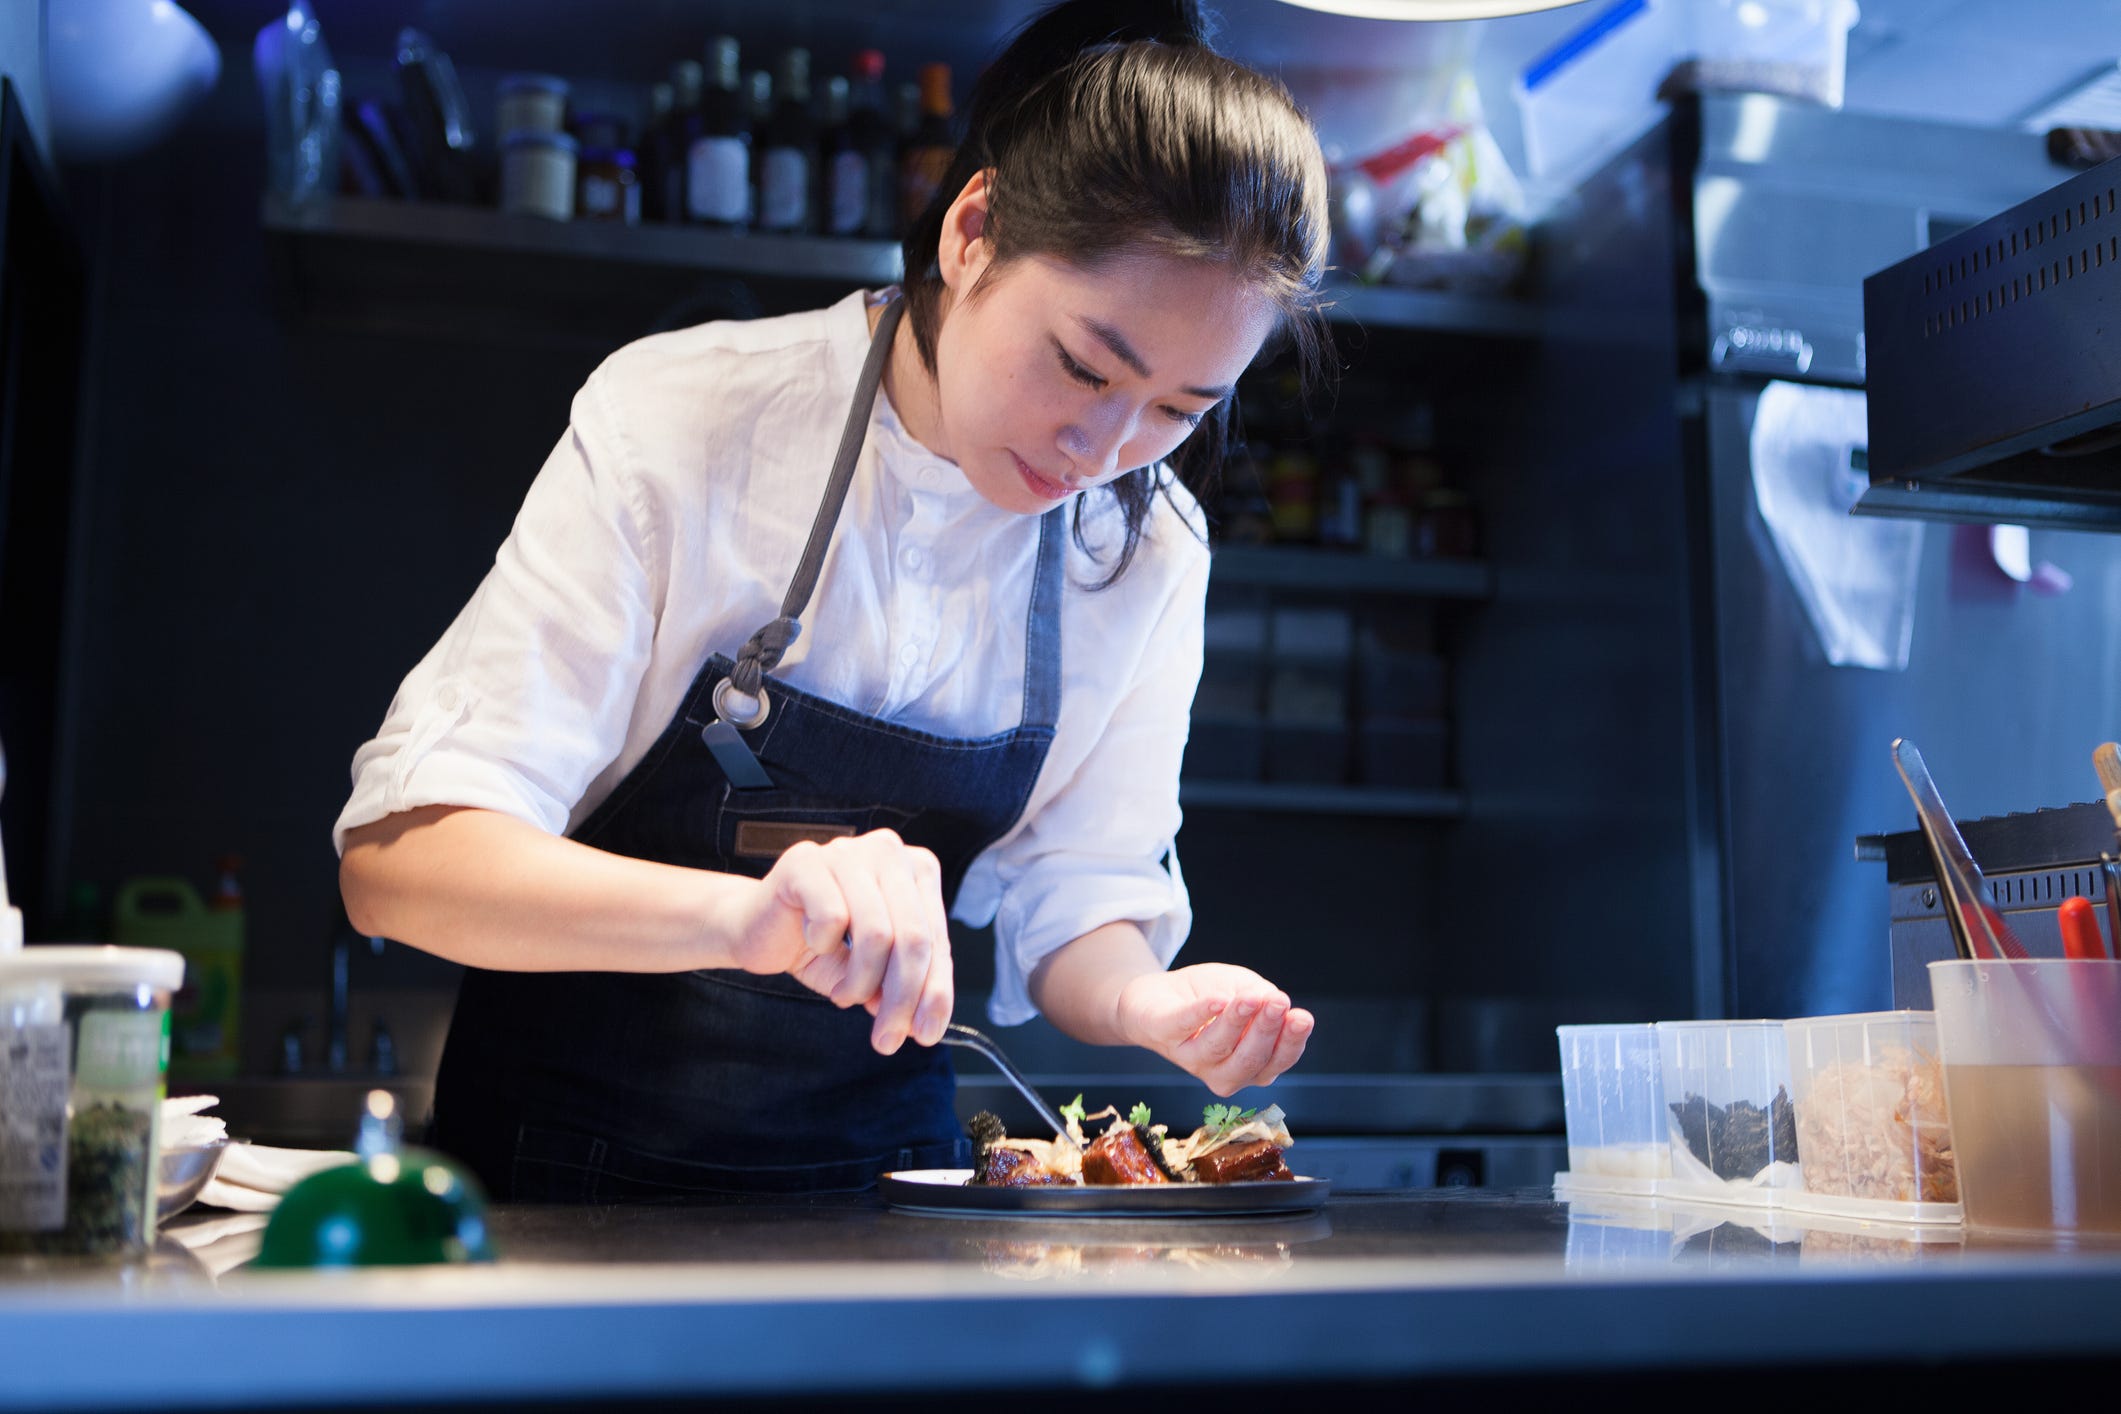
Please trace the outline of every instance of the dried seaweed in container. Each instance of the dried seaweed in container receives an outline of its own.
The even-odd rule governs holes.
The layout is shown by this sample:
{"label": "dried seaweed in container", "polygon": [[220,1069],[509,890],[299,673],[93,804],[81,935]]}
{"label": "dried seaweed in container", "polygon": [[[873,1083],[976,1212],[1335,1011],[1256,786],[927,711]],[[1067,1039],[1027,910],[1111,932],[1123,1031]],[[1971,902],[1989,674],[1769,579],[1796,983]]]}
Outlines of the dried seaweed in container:
{"label": "dried seaweed in container", "polygon": [[10,1235],[10,1250],[45,1255],[113,1256],[144,1245],[147,1239],[148,1204],[151,1199],[152,1115],[105,1101],[78,1108],[72,1117],[68,1137],[66,1220],[63,1228],[52,1232]]}
{"label": "dried seaweed in container", "polygon": [[1779,1087],[1767,1110],[1741,1098],[1726,1107],[1711,1104],[1701,1094],[1689,1093],[1670,1106],[1689,1151],[1720,1180],[1748,1180],[1775,1161],[1796,1162],[1798,1154],[1796,1119],[1785,1088]]}

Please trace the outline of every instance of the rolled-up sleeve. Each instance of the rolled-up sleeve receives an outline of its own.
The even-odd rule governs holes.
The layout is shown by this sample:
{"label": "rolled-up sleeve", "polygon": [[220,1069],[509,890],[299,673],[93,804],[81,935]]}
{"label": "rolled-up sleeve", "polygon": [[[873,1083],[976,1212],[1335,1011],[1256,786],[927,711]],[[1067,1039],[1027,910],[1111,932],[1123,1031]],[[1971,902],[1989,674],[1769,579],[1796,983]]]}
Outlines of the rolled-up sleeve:
{"label": "rolled-up sleeve", "polygon": [[1112,712],[1085,756],[1073,765],[1049,795],[1042,786],[1034,813],[997,849],[994,864],[1000,895],[996,915],[996,985],[989,1003],[989,1019],[1000,1025],[1020,1024],[1036,1014],[1027,982],[1041,960],[1073,940],[1112,922],[1138,923],[1157,957],[1168,966],[1189,934],[1193,916],[1175,845],[1180,824],[1179,779],[1192,702],[1201,675],[1203,616],[1210,557],[1198,546],[1170,587],[1130,678],[1116,695]]}
{"label": "rolled-up sleeve", "polygon": [[662,578],[652,514],[600,371],[576,394],[569,429],[538,474],[490,572],[441,639],[404,679],[377,733],[353,757],[351,795],[334,827],[334,844],[343,852],[347,831],[404,810],[443,804],[493,809],[559,834],[588,785],[620,752],[650,653]]}

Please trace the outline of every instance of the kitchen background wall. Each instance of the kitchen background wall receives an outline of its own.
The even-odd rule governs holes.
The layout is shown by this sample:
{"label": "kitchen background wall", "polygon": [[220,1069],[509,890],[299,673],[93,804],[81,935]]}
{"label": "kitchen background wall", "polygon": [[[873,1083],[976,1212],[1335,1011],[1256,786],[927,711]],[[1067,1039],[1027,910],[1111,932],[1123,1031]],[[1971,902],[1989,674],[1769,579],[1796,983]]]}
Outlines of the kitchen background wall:
{"label": "kitchen background wall", "polygon": [[[190,6],[221,44],[225,67],[213,97],[173,140],[137,161],[64,171],[96,281],[85,458],[89,524],[80,603],[76,783],[65,877],[110,887],[136,873],[185,873],[206,885],[217,854],[241,854],[249,909],[248,985],[279,1010],[251,1027],[247,1054],[258,1069],[289,1014],[318,1015],[337,905],[329,826],[344,796],[350,753],[377,723],[400,676],[438,634],[483,574],[526,486],[564,426],[570,396],[605,348],[560,332],[543,344],[357,335],[294,325],[276,308],[258,212],[264,133],[249,57],[252,35],[278,11],[268,0],[201,0]],[[1433,888],[1449,850],[1427,824],[1330,817],[1245,817],[1196,812],[1182,841],[1206,949],[1269,969],[1300,950],[1308,988],[1339,998],[1410,996],[1504,936],[1441,938]],[[570,66],[644,84],[722,28],[778,48],[781,35],[831,33],[836,50],[874,41],[894,57],[953,59],[961,74],[1030,4],[853,5],[421,3],[397,6],[319,2],[324,28],[350,78],[383,62],[398,24],[423,24],[466,70]],[[1868,0],[1849,49],[1849,108],[2007,124],[2089,75],[2115,49],[2121,5]],[[1347,71],[1363,83],[1469,51],[1499,140],[1516,155],[1509,77],[1585,18],[1583,7],[1479,27],[1377,26],[1249,0],[1224,7],[1232,52],[1272,68]],[[356,988],[443,996],[454,971],[408,948],[357,961]],[[1470,413],[1450,434],[1506,465],[1536,487],[1541,451]],[[1455,351],[1379,339],[1361,357],[1416,386],[1441,378]],[[1635,703],[1606,700],[1585,734],[1633,716]],[[1647,992],[1680,1007],[1692,999],[1681,980]],[[966,991],[980,990],[984,959],[965,949]],[[1263,877],[1280,887],[1232,893],[1224,883]]]}

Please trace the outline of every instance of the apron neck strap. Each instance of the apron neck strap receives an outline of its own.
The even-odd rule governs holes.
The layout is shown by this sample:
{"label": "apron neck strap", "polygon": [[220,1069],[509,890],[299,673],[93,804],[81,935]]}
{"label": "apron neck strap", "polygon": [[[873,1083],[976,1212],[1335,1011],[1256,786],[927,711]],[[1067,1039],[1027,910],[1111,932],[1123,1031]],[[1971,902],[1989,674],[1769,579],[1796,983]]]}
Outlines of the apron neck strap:
{"label": "apron neck strap", "polygon": [[799,618],[814,591],[829,544],[853,476],[896,331],[904,313],[903,297],[894,298],[882,311],[858,380],[832,470],[798,567],[784,595],[779,616],[755,632],[743,647],[729,676],[734,689],[748,697],[758,696],[764,674],[772,670],[801,632]]}

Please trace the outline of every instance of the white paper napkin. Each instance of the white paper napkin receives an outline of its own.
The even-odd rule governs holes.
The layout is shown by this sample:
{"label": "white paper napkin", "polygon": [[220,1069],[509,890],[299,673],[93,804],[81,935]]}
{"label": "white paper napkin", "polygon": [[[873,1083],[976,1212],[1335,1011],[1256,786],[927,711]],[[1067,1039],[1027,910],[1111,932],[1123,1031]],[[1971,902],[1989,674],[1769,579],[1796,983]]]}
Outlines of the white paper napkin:
{"label": "white paper napkin", "polygon": [[1785,568],[1815,630],[1826,661],[1833,665],[1900,671],[1908,665],[1923,537],[1923,525],[1913,521],[1852,517],[1848,510],[1867,483],[1849,467],[1851,450],[1867,443],[1866,403],[1862,392],[1775,382],[1765,387],[1757,403],[1750,447],[1755,498]]}
{"label": "white paper napkin", "polygon": [[356,1156],[348,1151],[320,1151],[285,1149],[238,1142],[230,1144],[215,1174],[200,1192],[198,1203],[243,1212],[267,1212],[276,1206],[281,1195],[302,1179],[322,1170],[352,1162]]}

